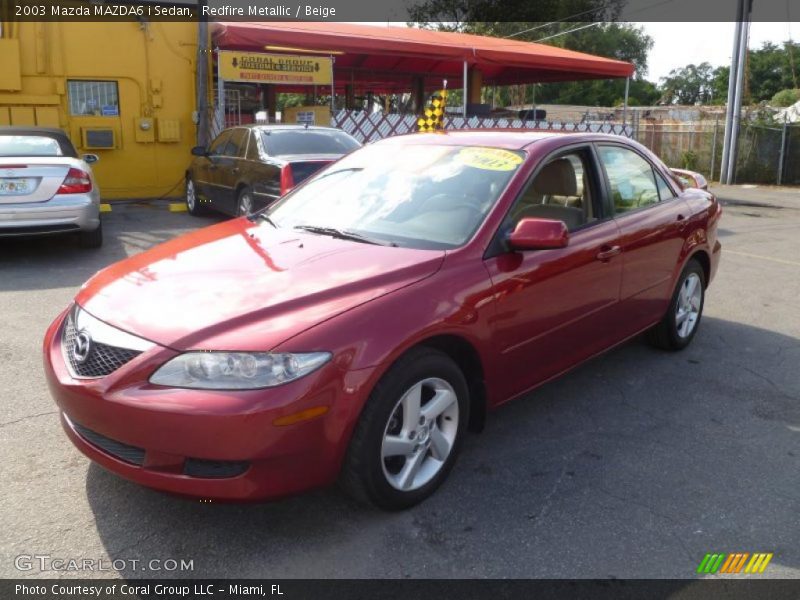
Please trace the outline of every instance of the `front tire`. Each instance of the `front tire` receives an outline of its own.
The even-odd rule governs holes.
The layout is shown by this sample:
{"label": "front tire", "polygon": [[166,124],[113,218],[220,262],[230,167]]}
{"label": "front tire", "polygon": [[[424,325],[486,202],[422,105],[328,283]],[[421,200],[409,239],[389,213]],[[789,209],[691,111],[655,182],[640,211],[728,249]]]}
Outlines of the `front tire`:
{"label": "front tire", "polygon": [[445,354],[434,349],[422,348],[413,350],[399,360],[376,385],[363,410],[349,446],[342,472],[341,483],[348,493],[359,500],[370,502],[386,510],[404,509],[417,504],[432,494],[445,480],[457,457],[467,425],[469,406],[468,388],[464,375],[454,361]]}
{"label": "front tire", "polygon": [[187,177],[185,184],[185,201],[187,212],[193,216],[198,216],[208,213],[205,207],[201,205],[201,200],[197,192],[196,185],[191,177]]}
{"label": "front tire", "polygon": [[681,350],[689,345],[694,337],[699,326],[703,310],[706,285],[704,270],[697,260],[691,259],[682,272],[678,280],[678,284],[671,300],[668,310],[660,322],[647,332],[647,338],[651,345],[663,349],[673,351]]}

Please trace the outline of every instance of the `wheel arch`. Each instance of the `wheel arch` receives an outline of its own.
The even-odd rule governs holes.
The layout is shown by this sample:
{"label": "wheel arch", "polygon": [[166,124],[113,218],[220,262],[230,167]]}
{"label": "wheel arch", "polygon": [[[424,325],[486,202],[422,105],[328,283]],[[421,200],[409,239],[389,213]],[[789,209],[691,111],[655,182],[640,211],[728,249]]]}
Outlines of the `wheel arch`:
{"label": "wheel arch", "polygon": [[706,288],[710,281],[711,269],[711,265],[709,253],[703,248],[699,248],[689,255],[685,264],[688,264],[690,260],[695,260],[702,266]]}
{"label": "wheel arch", "polygon": [[251,187],[246,181],[240,180],[236,185],[234,189],[235,189],[235,196],[238,203],[239,196],[245,188]]}
{"label": "wheel arch", "polygon": [[481,432],[486,420],[487,405],[483,363],[477,350],[473,344],[462,336],[454,334],[438,334],[419,341],[404,351],[400,356],[403,356],[413,349],[423,347],[435,349],[445,354],[455,362],[464,375],[468,383],[470,404],[468,430],[475,432]]}

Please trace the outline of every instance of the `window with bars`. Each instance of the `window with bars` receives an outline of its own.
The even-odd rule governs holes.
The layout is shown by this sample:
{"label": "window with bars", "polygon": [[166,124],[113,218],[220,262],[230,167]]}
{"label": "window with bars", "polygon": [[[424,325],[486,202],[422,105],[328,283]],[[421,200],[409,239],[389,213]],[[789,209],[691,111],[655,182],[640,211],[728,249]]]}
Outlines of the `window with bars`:
{"label": "window with bars", "polygon": [[119,102],[118,85],[116,81],[82,81],[73,80],[68,82],[68,93],[70,114],[74,116],[119,116]]}

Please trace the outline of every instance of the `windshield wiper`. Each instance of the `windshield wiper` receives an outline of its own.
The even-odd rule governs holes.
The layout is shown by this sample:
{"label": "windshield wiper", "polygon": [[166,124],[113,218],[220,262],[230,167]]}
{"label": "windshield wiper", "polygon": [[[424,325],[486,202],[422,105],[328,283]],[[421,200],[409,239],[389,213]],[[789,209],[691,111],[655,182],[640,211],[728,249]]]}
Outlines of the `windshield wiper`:
{"label": "windshield wiper", "polygon": [[377,245],[386,246],[397,247],[397,244],[393,242],[369,237],[357,232],[328,227],[309,225],[297,225],[294,228],[322,235],[328,235],[335,238],[344,239]]}
{"label": "windshield wiper", "polygon": [[255,219],[264,220],[275,228],[278,228],[278,225],[270,218],[268,214],[264,213],[256,213],[249,216],[251,220]]}

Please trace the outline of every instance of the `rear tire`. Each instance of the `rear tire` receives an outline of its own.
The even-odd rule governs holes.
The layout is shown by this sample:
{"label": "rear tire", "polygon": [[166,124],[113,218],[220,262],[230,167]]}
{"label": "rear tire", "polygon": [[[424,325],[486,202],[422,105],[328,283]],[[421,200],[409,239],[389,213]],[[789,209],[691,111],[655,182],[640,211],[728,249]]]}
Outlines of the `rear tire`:
{"label": "rear tire", "polygon": [[248,216],[254,212],[254,202],[252,189],[248,187],[244,187],[240,191],[237,198],[237,216]]}
{"label": "rear tire", "polygon": [[647,332],[646,337],[649,343],[658,348],[671,351],[681,350],[689,345],[693,339],[700,324],[704,303],[706,283],[704,270],[697,260],[691,259],[682,272],[679,278],[668,309],[661,321]]}
{"label": "rear tire", "polygon": [[96,229],[89,231],[83,231],[79,232],[78,237],[79,245],[83,248],[89,249],[101,247],[103,242],[102,224],[99,224]]}
{"label": "rear tire", "polygon": [[453,360],[442,352],[428,348],[420,348],[411,351],[396,362],[374,388],[361,414],[348,449],[340,479],[341,486],[357,500],[369,502],[385,510],[405,509],[420,503],[434,492],[446,478],[454,464],[467,428],[469,404],[468,385],[462,372]]}

